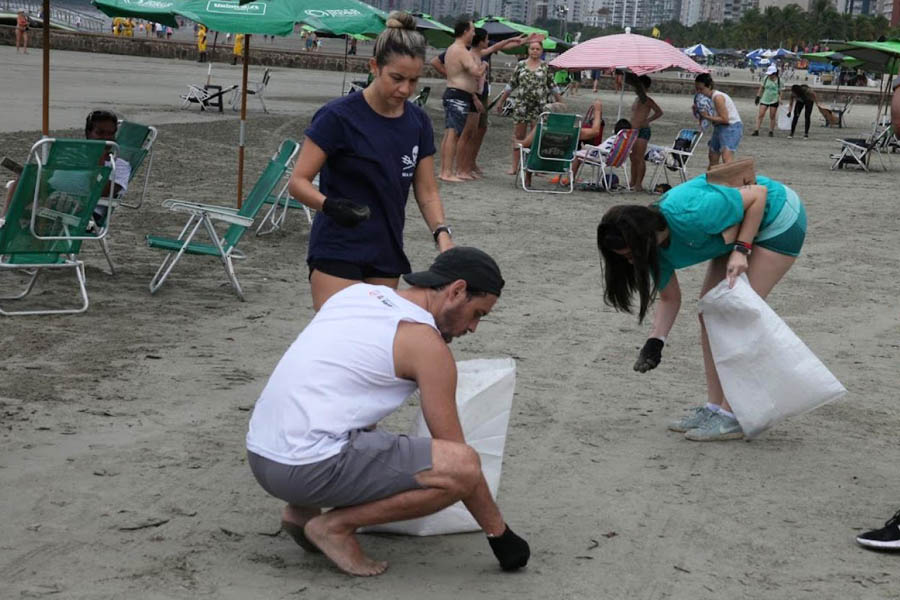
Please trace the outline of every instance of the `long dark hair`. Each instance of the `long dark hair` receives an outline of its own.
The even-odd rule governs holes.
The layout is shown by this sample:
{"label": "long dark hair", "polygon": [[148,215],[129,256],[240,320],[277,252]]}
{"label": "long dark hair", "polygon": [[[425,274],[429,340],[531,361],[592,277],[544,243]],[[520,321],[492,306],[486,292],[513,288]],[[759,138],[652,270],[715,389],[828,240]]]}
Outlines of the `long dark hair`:
{"label": "long dark hair", "polygon": [[[665,218],[655,206],[635,205],[619,205],[610,208],[603,216],[597,229],[597,244],[602,259],[605,284],[604,297],[606,304],[620,311],[632,313],[632,296],[636,290],[639,297],[638,322],[643,321],[649,307],[655,300],[658,290],[656,283],[659,277],[659,255],[657,235],[668,227]],[[625,257],[614,250],[630,250],[632,263]]]}

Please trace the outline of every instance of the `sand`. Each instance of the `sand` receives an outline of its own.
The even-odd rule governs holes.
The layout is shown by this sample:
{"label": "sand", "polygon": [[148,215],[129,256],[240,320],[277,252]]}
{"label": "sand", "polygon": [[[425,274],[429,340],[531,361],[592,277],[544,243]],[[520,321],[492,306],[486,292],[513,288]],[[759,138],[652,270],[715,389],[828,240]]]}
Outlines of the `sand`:
{"label": "sand", "polygon": [[[392,564],[385,576],[363,580],[345,577],[320,556],[307,555],[279,530],[279,502],[263,493],[246,466],[243,441],[252,405],[281,354],[313,315],[304,261],[309,228],[301,214],[291,213],[286,231],[262,238],[247,235],[240,244],[249,257],[236,265],[248,302],[237,301],[216,260],[193,257],[180,263],[163,289],[151,297],[146,286],[163,256],[143,243],[146,233],[177,233],[182,220],[160,207],[170,197],[225,204],[234,203],[236,116],[177,110],[176,93],[205,68],[192,63],[54,52],[53,127],[78,128],[86,111],[106,101],[128,117],[160,126],[148,196],[142,209],[117,211],[110,243],[120,273],[110,277],[97,247],[84,249],[91,306],[84,315],[3,319],[0,335],[0,597],[117,598],[463,598],[897,598],[896,557],[862,551],[852,540],[859,531],[880,525],[898,506],[896,427],[898,325],[896,301],[900,278],[896,239],[896,165],[886,173],[831,172],[828,157],[839,134],[863,135],[874,118],[874,107],[855,107],[847,131],[823,129],[816,118],[809,141],[745,137],[740,154],[755,156],[761,171],[797,189],[809,211],[809,233],[803,254],[769,302],[847,386],[846,399],[778,426],[752,443],[696,444],[664,429],[667,422],[704,397],[695,301],[704,268],[679,273],[685,300],[657,370],[641,376],[630,368],[649,328],[604,306],[594,231],[602,212],[614,203],[651,201],[650,194],[523,194],[503,172],[508,168],[511,122],[494,116],[481,162],[489,176],[479,183],[441,186],[441,194],[458,243],[479,246],[497,257],[509,286],[478,332],[452,344],[456,358],[514,356],[518,376],[499,503],[510,525],[532,544],[529,568],[511,576],[500,572],[485,540],[478,533],[421,539],[364,535],[365,549]],[[315,108],[341,87],[339,73],[275,70],[266,116],[253,103],[248,128],[248,186],[283,137],[300,137]],[[0,136],[1,153],[22,159],[38,136],[39,57],[21,58],[3,46],[5,106]],[[654,128],[654,141],[671,142],[678,128],[691,125],[688,97],[659,96],[665,115]],[[414,268],[427,267],[435,251],[414,202],[409,202],[406,243]],[[74,300],[68,275],[41,279],[38,301]],[[414,413],[409,406],[383,426],[403,430]],[[584,93],[571,101],[582,112],[593,96]],[[440,134],[439,101],[427,106]],[[693,157],[691,173],[705,168],[704,156]],[[755,107],[737,102],[746,122]],[[616,100],[604,94],[608,116]]]}

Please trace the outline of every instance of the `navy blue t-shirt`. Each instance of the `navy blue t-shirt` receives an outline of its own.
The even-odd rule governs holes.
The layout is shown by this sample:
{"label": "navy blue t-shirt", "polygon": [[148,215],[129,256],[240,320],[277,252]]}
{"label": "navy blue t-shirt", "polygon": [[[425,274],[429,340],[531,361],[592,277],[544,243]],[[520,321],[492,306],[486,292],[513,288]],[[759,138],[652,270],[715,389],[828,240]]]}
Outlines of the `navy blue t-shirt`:
{"label": "navy blue t-shirt", "polygon": [[321,212],[317,214],[311,230],[307,261],[336,260],[370,266],[382,272],[402,274],[410,272],[410,264],[403,250],[403,234],[406,204],[416,167],[421,159],[435,154],[432,123],[426,113],[416,105],[406,101],[403,115],[395,118],[382,117],[368,105],[362,93],[352,93],[330,102],[317,111],[305,134],[328,155],[320,174],[319,190],[326,196],[340,197],[370,207],[372,217],[354,228],[343,228]]}

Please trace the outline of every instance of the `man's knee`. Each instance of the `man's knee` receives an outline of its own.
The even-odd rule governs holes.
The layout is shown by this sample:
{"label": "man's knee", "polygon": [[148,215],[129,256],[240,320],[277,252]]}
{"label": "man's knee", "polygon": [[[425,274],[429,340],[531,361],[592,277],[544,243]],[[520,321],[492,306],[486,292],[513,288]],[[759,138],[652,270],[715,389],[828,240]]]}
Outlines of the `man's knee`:
{"label": "man's knee", "polygon": [[[479,481],[482,475],[480,458],[478,454],[472,447],[462,443],[456,443],[444,442],[435,450],[442,455],[442,468],[450,478],[457,494],[461,497],[467,496]],[[435,466],[438,467],[437,460]]]}

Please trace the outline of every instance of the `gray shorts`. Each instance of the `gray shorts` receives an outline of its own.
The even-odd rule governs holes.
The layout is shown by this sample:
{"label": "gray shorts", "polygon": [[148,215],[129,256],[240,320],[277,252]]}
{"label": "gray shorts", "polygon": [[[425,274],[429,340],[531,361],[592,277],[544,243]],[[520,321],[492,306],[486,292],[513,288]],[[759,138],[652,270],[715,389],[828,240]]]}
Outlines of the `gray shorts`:
{"label": "gray shorts", "polygon": [[364,504],[395,495],[408,490],[424,488],[415,479],[416,474],[432,467],[432,439],[412,437],[377,430],[373,431],[357,430],[350,433],[350,440],[338,454],[316,463],[301,465],[285,465],[248,451],[248,462],[257,481],[271,495],[293,505],[316,507],[338,507]]}

